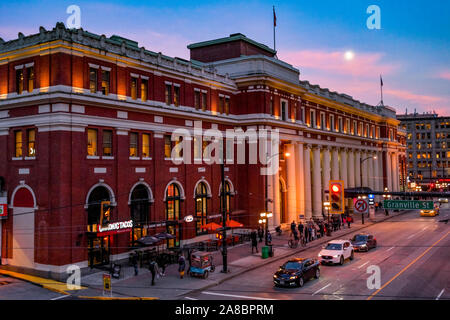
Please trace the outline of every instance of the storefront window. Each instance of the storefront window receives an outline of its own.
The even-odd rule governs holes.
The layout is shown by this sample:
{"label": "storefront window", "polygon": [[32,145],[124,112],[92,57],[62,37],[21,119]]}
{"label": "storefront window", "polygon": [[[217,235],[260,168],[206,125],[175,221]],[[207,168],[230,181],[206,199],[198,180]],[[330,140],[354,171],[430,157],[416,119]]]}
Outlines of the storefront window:
{"label": "storefront window", "polygon": [[201,228],[201,226],[207,223],[207,199],[208,195],[207,190],[205,183],[202,182],[197,185],[195,192],[195,203],[196,225],[196,235],[199,235],[207,233],[206,229]]}
{"label": "storefront window", "polygon": [[175,236],[177,238],[168,240],[167,246],[170,248],[179,246],[180,236],[178,221],[180,216],[180,202],[181,200],[179,187],[173,183],[168,186],[166,193],[166,212],[167,228],[167,232]]}
{"label": "storefront window", "polygon": [[[225,181],[225,206],[227,215],[230,213],[231,209],[231,198],[232,194],[231,192],[230,183],[227,181]],[[220,207],[222,213],[223,203],[223,190],[221,193],[220,202]]]}
{"label": "storefront window", "polygon": [[149,193],[147,189],[144,185],[140,184],[134,188],[131,195],[130,208],[131,218],[133,221],[133,227],[132,231],[130,235],[131,239],[131,246],[134,246],[135,242],[140,238],[147,235],[147,227],[149,223],[150,217],[150,204]]}

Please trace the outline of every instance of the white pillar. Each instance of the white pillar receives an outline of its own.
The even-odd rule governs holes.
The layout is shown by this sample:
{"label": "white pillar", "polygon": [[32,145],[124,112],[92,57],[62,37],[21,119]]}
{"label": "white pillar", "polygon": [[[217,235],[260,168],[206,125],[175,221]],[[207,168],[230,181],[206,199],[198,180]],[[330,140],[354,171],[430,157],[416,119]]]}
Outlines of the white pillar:
{"label": "white pillar", "polygon": [[322,196],[321,175],[321,171],[320,150],[320,146],[313,148],[313,182],[312,180],[313,188],[313,218],[318,218],[318,219],[322,218]]}
{"label": "white pillar", "polygon": [[338,148],[334,147],[332,151],[332,159],[331,176],[332,180],[339,180],[340,177],[339,172],[339,153]]}
{"label": "white pillar", "polygon": [[375,189],[374,184],[374,166],[373,161],[374,161],[372,152],[370,152],[369,154],[368,152],[368,157],[373,157],[366,161],[368,161],[368,186],[373,190]]}
{"label": "white pillar", "polygon": [[296,221],[298,221],[298,215],[305,215],[305,183],[304,164],[303,157],[304,159],[303,143],[298,143],[295,145],[296,163],[296,175],[297,179],[296,183],[297,191],[296,189],[297,205],[297,210]]}
{"label": "white pillar", "polygon": [[374,185],[375,191],[382,191],[382,188],[380,188],[380,180],[379,165],[380,157],[379,159],[379,154],[380,153],[376,152],[374,154],[377,158],[378,159],[374,159],[373,165],[374,179]]}
{"label": "white pillar", "polygon": [[394,153],[393,154],[393,187],[394,191],[399,191],[399,166],[398,153],[396,152]]}
{"label": "white pillar", "polygon": [[344,187],[346,188],[348,187],[347,174],[347,149],[343,148],[345,149],[341,149],[340,156],[340,180],[343,180],[344,182]]}
{"label": "white pillar", "polygon": [[360,163],[361,155],[360,150],[357,149],[355,152],[355,186],[357,187],[361,187],[361,170]]}
{"label": "white pillar", "polygon": [[392,191],[392,167],[391,169],[392,162],[391,157],[391,153],[387,151],[386,154],[386,163],[387,181],[387,187],[389,191]]}
{"label": "white pillar", "polygon": [[304,183],[304,188],[305,194],[304,192],[305,202],[305,219],[308,220],[312,217],[312,206],[311,183],[311,145],[305,145],[304,152],[304,178],[305,182]]}
{"label": "white pillar", "polygon": [[272,196],[273,202],[273,224],[276,226],[280,226],[281,216],[280,200],[281,201],[280,189],[279,170],[276,173],[271,176],[272,178],[272,184],[273,198]]}
{"label": "white pillar", "polygon": [[355,166],[354,168],[355,162],[355,155],[353,150],[349,150],[348,155],[347,167],[348,179],[348,188],[354,188],[355,186]]}
{"label": "white pillar", "polygon": [[325,147],[323,150],[323,158],[322,171],[323,169],[322,176],[323,179],[322,182],[323,187],[322,190],[328,190],[329,186],[330,176],[331,172],[330,163],[330,151],[329,147]]}
{"label": "white pillar", "polygon": [[368,164],[367,156],[368,156],[366,152],[361,152],[361,158],[362,164],[361,162],[362,180],[362,187],[369,187],[368,182],[368,174],[367,176],[368,167],[367,162]]}
{"label": "white pillar", "polygon": [[286,145],[287,151],[291,155],[288,157],[286,157],[287,171],[287,215],[289,224],[292,220],[296,220],[296,171],[295,166],[296,162],[295,155],[295,148],[292,143]]}

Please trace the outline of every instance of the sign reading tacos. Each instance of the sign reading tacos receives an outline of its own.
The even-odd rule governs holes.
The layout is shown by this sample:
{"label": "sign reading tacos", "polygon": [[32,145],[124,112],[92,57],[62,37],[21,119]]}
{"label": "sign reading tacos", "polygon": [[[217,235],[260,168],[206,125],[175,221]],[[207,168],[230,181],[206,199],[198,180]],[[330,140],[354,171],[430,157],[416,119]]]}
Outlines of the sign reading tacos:
{"label": "sign reading tacos", "polygon": [[133,220],[131,220],[122,222],[108,223],[105,228],[99,225],[98,229],[100,233],[105,232],[112,231],[116,231],[125,229],[129,229],[133,227]]}

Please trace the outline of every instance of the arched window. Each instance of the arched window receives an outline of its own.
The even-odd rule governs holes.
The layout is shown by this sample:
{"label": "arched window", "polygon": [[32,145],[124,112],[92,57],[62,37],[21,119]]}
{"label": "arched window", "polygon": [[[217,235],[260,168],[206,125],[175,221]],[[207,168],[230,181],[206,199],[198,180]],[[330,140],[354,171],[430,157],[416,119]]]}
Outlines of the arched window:
{"label": "arched window", "polygon": [[196,225],[196,234],[199,235],[208,233],[206,229],[202,229],[201,226],[207,223],[207,200],[208,194],[206,184],[200,181],[197,186],[195,192],[195,203]]}
{"label": "arched window", "polygon": [[102,186],[98,186],[90,193],[88,201],[88,225],[100,224],[101,208],[101,201],[111,201],[109,192],[106,188]]}
{"label": "arched window", "polygon": [[166,193],[166,218],[167,232],[175,236],[177,238],[168,240],[167,246],[170,248],[179,246],[180,236],[178,221],[180,217],[180,203],[181,201],[180,190],[177,184],[173,183],[168,186]]}
{"label": "arched window", "polygon": [[131,235],[132,239],[131,246],[134,246],[134,242],[140,238],[147,235],[147,226],[149,222],[150,211],[149,200],[149,193],[145,185],[139,183],[133,190],[131,194],[130,201],[130,208],[131,218],[133,221],[133,227]]}
{"label": "arched window", "polygon": [[[225,181],[225,207],[227,215],[227,216],[230,214],[231,210],[231,198],[233,195],[233,193],[231,191],[231,187],[229,182],[227,181]],[[221,190],[220,203],[220,211],[222,214],[223,202],[223,190]]]}

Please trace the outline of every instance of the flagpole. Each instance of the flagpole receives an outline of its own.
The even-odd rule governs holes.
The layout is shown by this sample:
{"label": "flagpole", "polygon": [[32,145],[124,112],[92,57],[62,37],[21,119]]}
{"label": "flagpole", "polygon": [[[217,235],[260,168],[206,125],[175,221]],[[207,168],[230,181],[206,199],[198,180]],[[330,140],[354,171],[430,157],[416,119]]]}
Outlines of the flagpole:
{"label": "flagpole", "polygon": [[382,77],[380,74],[380,78],[381,82],[380,80],[381,95],[381,105],[384,106],[383,97],[383,84]]}
{"label": "flagpole", "polygon": [[274,51],[276,51],[276,47],[275,32],[276,25],[275,16],[275,10],[273,5],[273,30],[274,47]]}

